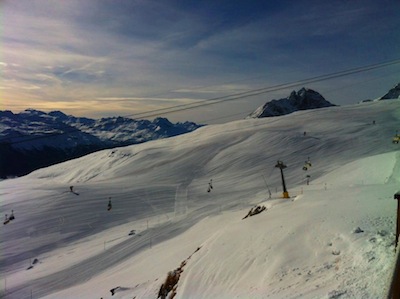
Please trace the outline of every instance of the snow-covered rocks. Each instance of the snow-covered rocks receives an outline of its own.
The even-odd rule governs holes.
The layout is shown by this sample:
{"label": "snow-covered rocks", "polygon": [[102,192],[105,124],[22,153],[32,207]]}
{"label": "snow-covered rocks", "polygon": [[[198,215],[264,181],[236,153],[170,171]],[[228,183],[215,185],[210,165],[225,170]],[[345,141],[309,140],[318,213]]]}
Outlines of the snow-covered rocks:
{"label": "snow-covered rocks", "polygon": [[277,100],[273,100],[269,102],[258,108],[247,117],[252,118],[261,118],[266,117],[279,116],[289,114],[296,111],[328,107],[335,106],[335,105],[327,101],[322,95],[315,91],[307,88],[303,88],[298,91],[293,91],[288,97],[281,99]]}
{"label": "snow-covered rocks", "polygon": [[388,93],[387,93],[379,99],[381,100],[394,99],[400,99],[400,83],[390,89]]}

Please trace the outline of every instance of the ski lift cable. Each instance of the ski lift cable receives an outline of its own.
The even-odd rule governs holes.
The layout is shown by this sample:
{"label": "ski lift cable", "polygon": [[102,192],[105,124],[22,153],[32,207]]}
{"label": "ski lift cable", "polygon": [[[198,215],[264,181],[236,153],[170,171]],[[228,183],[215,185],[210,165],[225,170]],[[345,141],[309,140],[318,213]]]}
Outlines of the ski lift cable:
{"label": "ski lift cable", "polygon": [[374,64],[366,66],[354,68],[342,71],[318,76],[296,81],[287,83],[280,84],[268,87],[261,88],[233,94],[230,95],[203,100],[197,103],[182,104],[149,112],[144,112],[136,114],[131,114],[126,116],[134,116],[138,118],[158,116],[158,111],[164,111],[164,114],[172,113],[201,107],[210,105],[214,105],[222,102],[231,101],[254,96],[270,92],[284,89],[310,83],[314,83],[337,78],[350,75],[364,72],[400,63],[400,59],[396,59],[388,62]]}
{"label": "ski lift cable", "polygon": [[[358,67],[341,71],[300,80],[252,90],[214,98],[203,100],[197,103],[193,103],[177,105],[170,107],[134,114],[127,114],[121,118],[135,116],[135,119],[140,119],[184,111],[195,109],[224,102],[237,100],[262,94],[285,89],[305,84],[314,83],[328,80],[350,75],[364,72],[389,66],[398,64],[400,63],[400,59],[396,59],[390,61],[378,63],[361,67]],[[11,142],[6,142],[8,145],[43,139],[82,131],[77,128],[71,128],[71,130],[67,130],[63,132],[59,133],[46,134],[41,136],[37,136],[22,140],[15,140]],[[0,138],[0,142],[6,141],[10,139],[10,137]],[[21,136],[22,138],[26,136]]]}

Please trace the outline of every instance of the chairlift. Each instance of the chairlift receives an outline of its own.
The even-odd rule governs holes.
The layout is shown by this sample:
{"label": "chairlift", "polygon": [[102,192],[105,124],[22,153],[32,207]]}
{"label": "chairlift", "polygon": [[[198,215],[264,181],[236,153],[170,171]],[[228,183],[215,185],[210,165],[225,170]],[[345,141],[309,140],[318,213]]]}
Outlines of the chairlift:
{"label": "chairlift", "polygon": [[306,160],[304,165],[303,167],[303,170],[306,171],[312,166],[309,156],[307,162]]}
{"label": "chairlift", "polygon": [[398,144],[400,141],[400,136],[396,130],[396,133],[392,140],[392,143],[394,143]]}

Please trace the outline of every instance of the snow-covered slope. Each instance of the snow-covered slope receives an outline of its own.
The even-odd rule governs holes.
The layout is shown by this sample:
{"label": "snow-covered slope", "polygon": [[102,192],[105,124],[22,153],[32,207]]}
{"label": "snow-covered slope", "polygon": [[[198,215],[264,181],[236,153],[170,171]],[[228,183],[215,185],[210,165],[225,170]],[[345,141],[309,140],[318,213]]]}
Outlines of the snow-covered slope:
{"label": "snow-covered slope", "polygon": [[[394,257],[394,239],[396,202],[392,199],[400,184],[400,150],[390,141],[400,122],[400,106],[398,101],[382,101],[355,105],[297,112],[281,117],[243,120],[226,124],[203,127],[191,133],[163,140],[97,152],[81,158],[36,171],[25,177],[0,182],[3,214],[13,211],[17,219],[2,227],[0,270],[5,275],[1,292],[8,298],[155,298],[169,271],[182,271],[177,285],[176,298],[383,298],[388,285]],[[290,199],[283,199],[279,170],[274,167],[278,159],[288,165],[284,171]],[[267,207],[262,213],[243,219],[250,209],[256,205]],[[309,156],[312,166],[306,171],[301,169]],[[111,197],[113,208],[107,212],[107,204]],[[206,192],[211,179],[213,190]],[[117,287],[114,297],[109,291]]]}

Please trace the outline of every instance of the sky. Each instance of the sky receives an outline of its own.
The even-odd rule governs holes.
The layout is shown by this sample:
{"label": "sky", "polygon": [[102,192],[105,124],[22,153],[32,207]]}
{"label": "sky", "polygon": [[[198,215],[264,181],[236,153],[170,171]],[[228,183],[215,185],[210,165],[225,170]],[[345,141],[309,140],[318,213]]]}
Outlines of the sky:
{"label": "sky", "polygon": [[[221,122],[242,118],[267,101],[288,96],[292,90],[301,89],[301,85],[255,96],[168,114],[161,110],[171,106],[190,105],[207,102],[219,97],[306,79],[358,67],[399,59],[400,47],[400,3],[396,0],[317,1],[311,0],[287,1],[174,1],[75,0],[63,1],[35,0],[2,0],[0,4],[1,28],[0,67],[2,76],[0,109],[18,112],[31,108],[47,112],[57,110],[69,114],[96,118],[114,116],[146,117],[146,113],[151,111],[175,121],[187,120],[206,123]],[[309,84],[304,87],[316,89],[329,101],[338,105],[352,104],[365,99],[380,97],[400,81],[400,63],[391,66],[323,82]]]}

